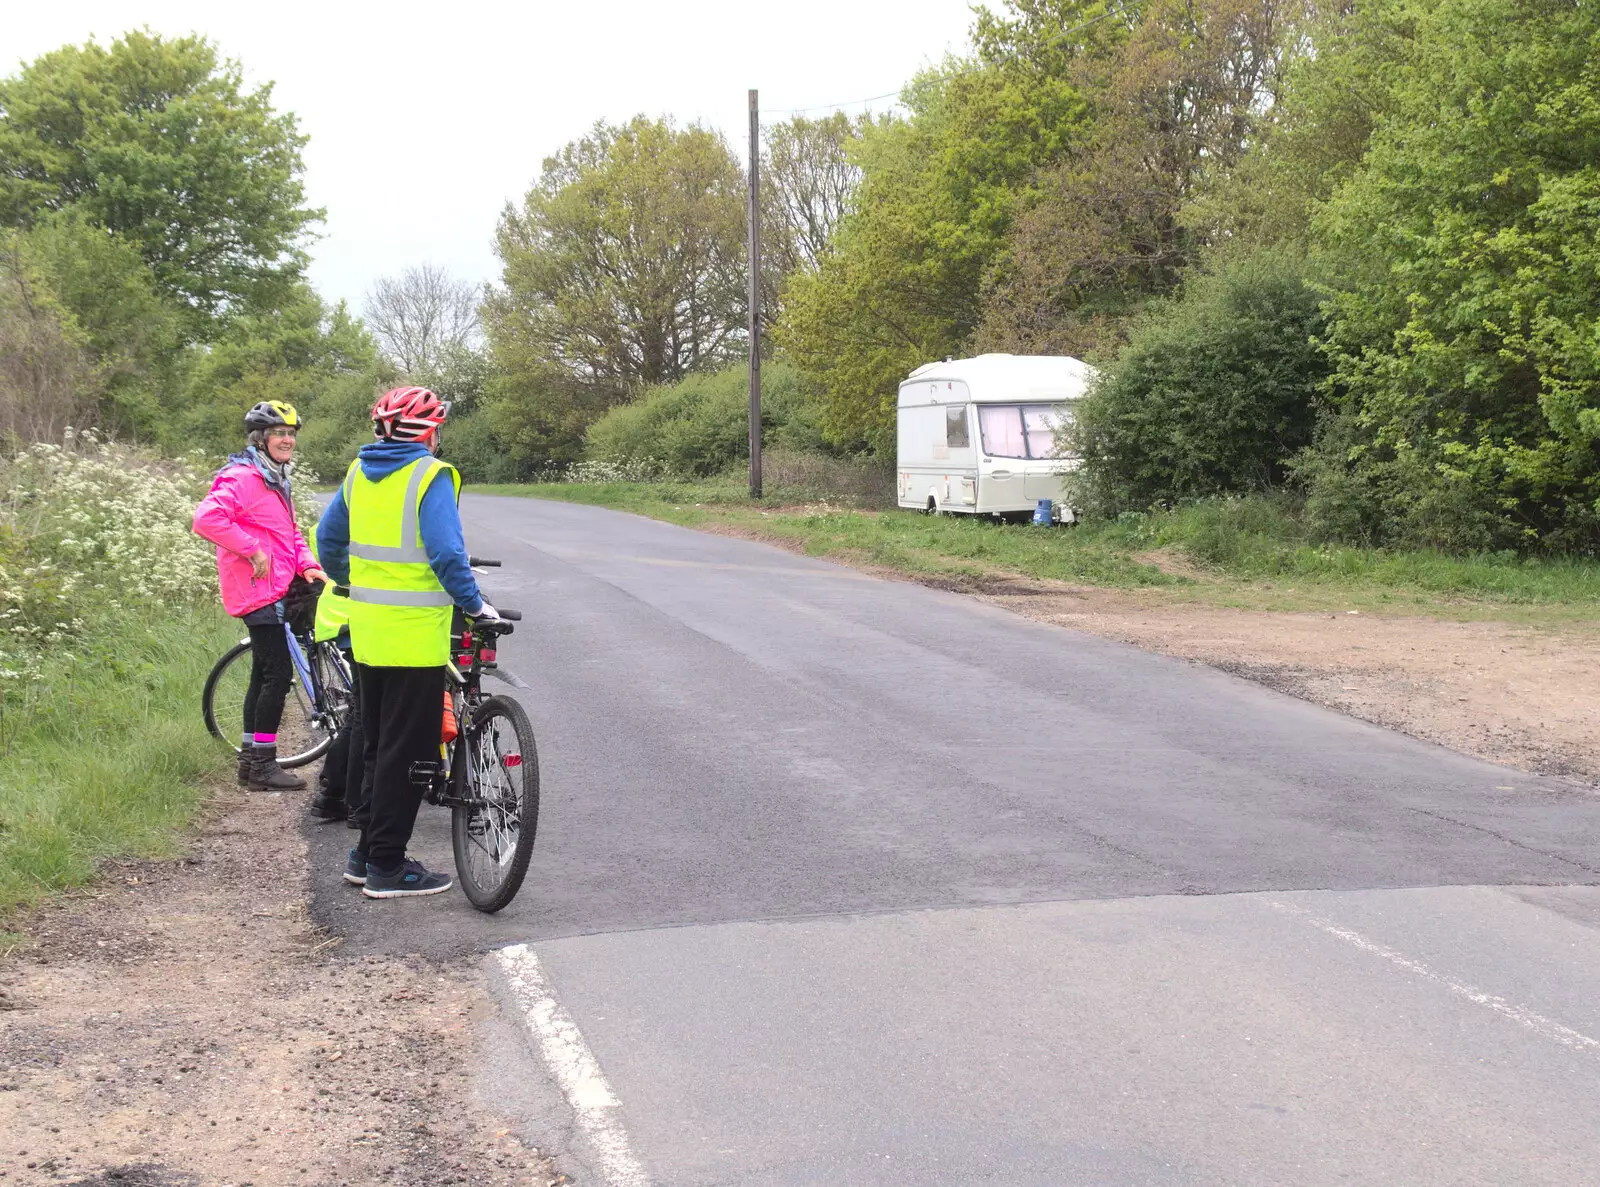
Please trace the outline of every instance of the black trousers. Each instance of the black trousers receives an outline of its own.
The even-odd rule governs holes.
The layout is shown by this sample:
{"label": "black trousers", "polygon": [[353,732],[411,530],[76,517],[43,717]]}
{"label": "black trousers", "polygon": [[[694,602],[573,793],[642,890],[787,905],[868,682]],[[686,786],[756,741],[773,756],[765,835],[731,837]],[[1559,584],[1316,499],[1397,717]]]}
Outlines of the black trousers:
{"label": "black trousers", "polygon": [[421,802],[439,764],[445,667],[377,667],[356,664],[361,690],[366,785],[370,790],[365,812],[356,814],[361,833],[357,848],[373,866],[389,870],[403,861]]}
{"label": "black trousers", "polygon": [[294,675],[284,626],[278,623],[269,625],[249,625],[252,666],[243,706],[243,729],[245,733],[276,734],[280,725],[285,701]]}
{"label": "black trousers", "polygon": [[[329,799],[344,800],[353,817],[364,806],[363,783],[365,768],[365,745],[361,714],[360,678],[353,670],[352,676],[351,699],[344,726],[335,737],[325,759],[319,781],[320,789]],[[343,653],[349,658],[348,650]]]}

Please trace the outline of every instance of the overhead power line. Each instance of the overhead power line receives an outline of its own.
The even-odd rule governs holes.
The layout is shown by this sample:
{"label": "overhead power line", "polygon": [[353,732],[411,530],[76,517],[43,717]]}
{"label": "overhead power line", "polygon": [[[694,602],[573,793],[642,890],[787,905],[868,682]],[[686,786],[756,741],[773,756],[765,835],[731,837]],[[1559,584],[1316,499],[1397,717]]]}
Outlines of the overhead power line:
{"label": "overhead power line", "polygon": [[[1040,48],[1051,46],[1106,19],[1136,10],[1144,5],[1149,0],[1125,0],[1127,1],[1071,28],[1063,30],[1040,43]],[[889,98],[897,98],[903,91],[898,90],[864,98],[801,108],[775,111],[767,113],[790,118],[820,111],[831,111]],[[983,70],[988,63],[978,63],[950,73],[947,77],[958,77]]]}

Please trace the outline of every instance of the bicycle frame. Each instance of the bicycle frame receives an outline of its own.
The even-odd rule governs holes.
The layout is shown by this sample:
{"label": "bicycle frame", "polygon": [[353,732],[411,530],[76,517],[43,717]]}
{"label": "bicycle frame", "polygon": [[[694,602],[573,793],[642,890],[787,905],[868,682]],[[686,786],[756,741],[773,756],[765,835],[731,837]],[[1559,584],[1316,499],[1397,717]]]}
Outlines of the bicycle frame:
{"label": "bicycle frame", "polygon": [[[283,628],[286,634],[290,656],[298,678],[305,691],[312,709],[312,723],[319,726],[331,725],[338,727],[338,721],[329,722],[327,689],[323,685],[317,669],[312,665],[294,630],[286,623]],[[313,646],[326,646],[323,644],[313,644]]]}
{"label": "bicycle frame", "polygon": [[457,636],[453,631],[453,644],[466,649],[456,659],[471,657],[463,669],[453,660],[447,661],[446,670],[452,693],[452,707],[457,719],[459,734],[449,746],[441,745],[441,763],[426,797],[430,803],[451,807],[479,808],[487,802],[482,798],[465,794],[467,759],[466,748],[477,707],[484,699],[481,689],[481,677],[486,671],[499,676],[515,685],[521,683],[508,673],[499,672],[497,662],[493,657],[493,644],[499,635],[511,633],[512,628],[508,622],[477,622]]}
{"label": "bicycle frame", "polygon": [[295,633],[288,625],[284,623],[289,652],[297,674],[313,706],[321,706],[319,684]]}

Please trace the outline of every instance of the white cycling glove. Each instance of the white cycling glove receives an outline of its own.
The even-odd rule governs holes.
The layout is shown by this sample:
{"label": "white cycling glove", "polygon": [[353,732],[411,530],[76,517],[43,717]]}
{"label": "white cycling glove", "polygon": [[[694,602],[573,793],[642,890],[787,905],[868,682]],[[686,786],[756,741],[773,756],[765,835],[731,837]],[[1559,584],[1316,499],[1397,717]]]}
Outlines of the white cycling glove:
{"label": "white cycling glove", "polygon": [[500,616],[494,607],[486,601],[483,601],[479,609],[469,616],[478,619],[485,619],[498,620]]}

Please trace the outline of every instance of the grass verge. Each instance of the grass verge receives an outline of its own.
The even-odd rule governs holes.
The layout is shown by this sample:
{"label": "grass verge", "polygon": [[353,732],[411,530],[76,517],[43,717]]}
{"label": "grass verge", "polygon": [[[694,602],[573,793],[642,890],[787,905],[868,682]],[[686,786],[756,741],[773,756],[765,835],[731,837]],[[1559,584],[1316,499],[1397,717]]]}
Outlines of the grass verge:
{"label": "grass verge", "polygon": [[[153,858],[173,855],[203,797],[202,780],[227,765],[226,751],[206,732],[198,706],[204,678],[220,653],[240,637],[241,627],[218,610],[172,613],[153,610],[128,612],[111,632],[99,632],[47,686],[35,687],[26,706],[7,705],[0,768],[0,923],[9,912],[93,879],[98,863],[111,857]],[[1,949],[14,935],[0,931]]]}
{"label": "grass verge", "polygon": [[1152,602],[1178,601],[1278,611],[1358,611],[1511,621],[1538,626],[1600,627],[1600,564],[1588,559],[1524,558],[1509,553],[1463,557],[1431,552],[1370,549],[1325,545],[1308,540],[1293,513],[1269,499],[1219,501],[1063,529],[1043,529],[960,516],[930,517],[907,511],[873,512],[815,502],[796,505],[781,490],[757,504],[730,482],[701,483],[562,483],[473,487],[476,493],[519,495],[606,506],[693,527],[725,525],[800,545],[808,554],[885,567],[912,575],[968,579],[1015,575],[1136,591]]}

